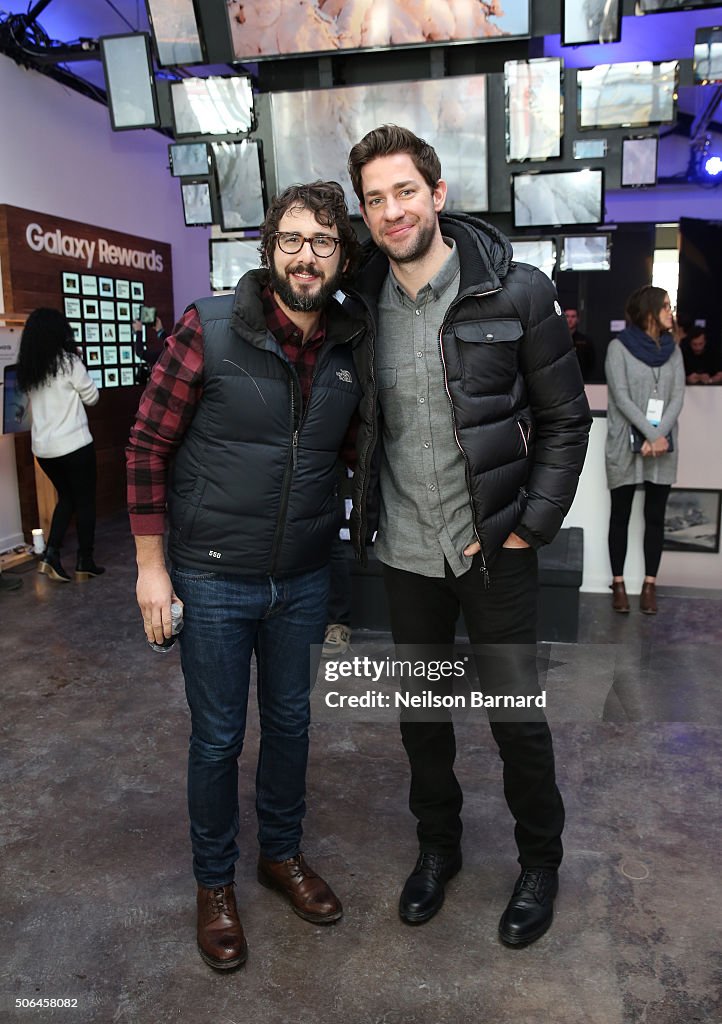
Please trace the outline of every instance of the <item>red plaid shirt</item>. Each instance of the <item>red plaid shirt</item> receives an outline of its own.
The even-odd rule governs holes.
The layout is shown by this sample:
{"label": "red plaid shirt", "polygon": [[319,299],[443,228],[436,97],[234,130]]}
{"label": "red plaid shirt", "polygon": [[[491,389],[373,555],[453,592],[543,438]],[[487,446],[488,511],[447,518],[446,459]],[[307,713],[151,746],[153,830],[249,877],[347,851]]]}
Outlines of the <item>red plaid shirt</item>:
{"label": "red plaid shirt", "polygon": [[[133,535],[151,535],[164,533],[168,471],[170,462],[181,443],[201,398],[204,356],[202,331],[197,311],[192,307],[183,316],[165,342],[164,349],[153,368],[149,384],[143,394],[127,448],[128,501],[131,529]],[[308,401],[318,355],[325,340],[325,316],[313,336],[304,345],[302,333],[283,311],[267,285],[261,295],[266,323],[297,372],[304,404]],[[359,419],[355,412],[339,455],[351,469],[355,467],[355,440]]]}

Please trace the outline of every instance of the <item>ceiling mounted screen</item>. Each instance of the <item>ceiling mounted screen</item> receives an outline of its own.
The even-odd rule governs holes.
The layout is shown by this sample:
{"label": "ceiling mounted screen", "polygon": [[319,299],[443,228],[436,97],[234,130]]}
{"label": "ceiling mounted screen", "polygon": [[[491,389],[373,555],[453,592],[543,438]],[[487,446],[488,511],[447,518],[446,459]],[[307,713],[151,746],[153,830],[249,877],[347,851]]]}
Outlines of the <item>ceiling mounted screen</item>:
{"label": "ceiling mounted screen", "polygon": [[606,271],[610,269],[610,254],[611,240],[608,234],[567,236],[562,239],[562,252],[560,260],[560,271]]}
{"label": "ceiling mounted screen", "polygon": [[645,61],[602,65],[577,72],[578,96],[578,122],[580,128],[641,127],[675,121],[678,61],[655,63]]}
{"label": "ceiling mounted screen", "polygon": [[112,129],[118,131],[139,128],[156,127],[159,123],[155,94],[149,42],[149,37],[144,32],[101,38],[101,52],[107,87],[108,102]]}
{"label": "ceiling mounted screen", "polygon": [[222,135],[245,134],[253,128],[253,98],[250,80],[247,76],[188,78],[171,83],[170,89],[175,136]]}
{"label": "ceiling mounted screen", "polygon": [[326,0],[321,2],[271,3],[267,0],[225,0],[234,60],[241,61],[289,55],[468,42],[476,43],[514,37],[525,37],[530,35],[530,0],[505,0],[491,3],[466,0],[436,0],[432,3],[410,3],[397,0]]}
{"label": "ceiling mounted screen", "polygon": [[193,0],[146,0],[149,19],[154,39],[159,64],[163,66],[182,65],[204,63],[205,58]]}
{"label": "ceiling mounted screen", "polygon": [[207,143],[181,143],[169,145],[169,158],[171,174],[176,177],[201,177],[208,174],[210,170],[210,163]]}
{"label": "ceiling mounted screen", "polygon": [[718,27],[698,28],[696,32],[694,51],[694,80],[696,84],[722,83],[722,28]]}
{"label": "ceiling mounted screen", "polygon": [[259,146],[257,142],[246,140],[238,143],[221,142],[211,143],[220,206],[222,231],[232,231],[261,226],[265,215],[261,174]]}
{"label": "ceiling mounted screen", "polygon": [[214,223],[210,189],[210,184],[206,182],[199,182],[195,183],[182,183],[181,190],[185,222],[187,226],[206,226]]}
{"label": "ceiling mounted screen", "polygon": [[260,267],[259,239],[209,239],[210,267],[210,281],[212,290],[217,291],[235,289],[238,281],[247,271]]}
{"label": "ceiling mounted screen", "polygon": [[562,46],[589,44],[600,44],[620,41],[621,35],[622,0],[563,0],[562,32],[561,41]]}
{"label": "ceiling mounted screen", "polygon": [[622,162],[621,183],[622,187],[635,187],[652,186],[656,184],[657,172],[658,141],[656,135],[639,138],[627,138],[622,141]]}
{"label": "ceiling mounted screen", "polygon": [[522,227],[601,223],[603,216],[603,171],[596,169],[583,169],[578,171],[562,172],[541,172],[512,175],[512,196],[514,227]]}
{"label": "ceiling mounted screen", "polygon": [[[433,145],[441,161],[442,176],[449,186],[446,210],[483,211],[488,208],[486,122],[486,79],[482,74],[421,81],[371,85],[271,94],[271,107],[277,186],[280,190],[293,183],[318,179],[339,181],[343,186],[350,211],[356,214],[359,205],[348,177],[347,162],[349,151],[366,133],[382,124],[402,124]],[[323,139],[319,140],[319,124],[325,127]]]}
{"label": "ceiling mounted screen", "polygon": [[562,117],[563,110],[561,88],[562,60],[554,58],[544,58],[527,61],[506,61],[504,67],[506,124],[506,161],[531,160],[542,160],[561,156]]}
{"label": "ceiling mounted screen", "polygon": [[554,239],[509,239],[512,243],[514,261],[531,265],[543,271],[548,277],[552,278],[556,263],[556,245]]}

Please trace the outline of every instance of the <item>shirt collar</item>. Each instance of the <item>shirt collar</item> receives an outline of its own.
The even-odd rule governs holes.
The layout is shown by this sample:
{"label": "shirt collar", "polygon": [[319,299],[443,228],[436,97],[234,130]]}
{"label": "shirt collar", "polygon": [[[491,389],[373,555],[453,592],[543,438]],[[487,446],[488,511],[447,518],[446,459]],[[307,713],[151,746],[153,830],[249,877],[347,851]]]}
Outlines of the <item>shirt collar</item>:
{"label": "shirt collar", "polygon": [[[265,320],[268,328],[280,345],[294,343],[300,346],[302,343],[303,333],[289,318],[277,301],[270,285],[265,285],[261,295]],[[307,341],[305,347],[321,344],[325,340],[326,326],[326,314],[322,312],[321,317],[317,331]]]}
{"label": "shirt collar", "polygon": [[[444,236],[444,242],[449,248],[449,254],[439,270],[419,292],[417,296],[429,289],[431,301],[435,301],[439,299],[460,273],[460,264],[458,250],[454,240]],[[389,273],[394,287],[399,294],[408,300],[408,296],[396,279],[390,266]]]}

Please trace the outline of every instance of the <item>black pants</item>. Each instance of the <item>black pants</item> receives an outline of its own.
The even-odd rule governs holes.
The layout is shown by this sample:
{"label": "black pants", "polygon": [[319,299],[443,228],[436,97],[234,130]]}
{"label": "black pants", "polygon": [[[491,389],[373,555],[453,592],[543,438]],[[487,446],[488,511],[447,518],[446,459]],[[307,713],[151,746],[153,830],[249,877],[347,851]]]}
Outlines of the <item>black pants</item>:
{"label": "black pants", "polygon": [[53,514],[47,545],[60,550],[73,513],[76,515],[79,555],[89,556],[93,553],[96,516],[96,482],[97,474],[94,444],[92,442],[82,448],[63,456],[55,458],[38,458],[38,462],[58,492],[58,501]]}
{"label": "black pants", "polygon": [[[644,521],[645,525],[643,545],[644,546],[645,576],[656,577],[661,559],[663,542],[665,509],[671,485],[660,485],[645,481]],[[608,540],[610,560],[613,576],[622,576],[626,557],[628,537],[628,527],[636,485],[632,484],[615,488],[610,490],[611,506]]]}
{"label": "black pants", "polygon": [[[389,601],[393,638],[397,645],[452,645],[456,620],[461,607],[472,644],[516,645],[509,648],[507,670],[514,675],[513,692],[539,693],[533,645],[536,641],[537,596],[537,553],[528,549],[503,549],[490,566],[491,586],[485,591],[476,558],[469,572],[456,579],[447,564],[445,579],[431,578],[384,566],[384,577]],[[489,721],[503,764],[504,797],[516,822],[515,833],[521,866],[556,868],[562,860],[563,801],[556,785],[552,738],[546,721]],[[410,809],[418,820],[417,833],[421,849],[448,852],[457,846],[462,834],[461,811],[463,796],[453,769],[457,745],[452,721],[401,721],[401,735],[411,766]]]}

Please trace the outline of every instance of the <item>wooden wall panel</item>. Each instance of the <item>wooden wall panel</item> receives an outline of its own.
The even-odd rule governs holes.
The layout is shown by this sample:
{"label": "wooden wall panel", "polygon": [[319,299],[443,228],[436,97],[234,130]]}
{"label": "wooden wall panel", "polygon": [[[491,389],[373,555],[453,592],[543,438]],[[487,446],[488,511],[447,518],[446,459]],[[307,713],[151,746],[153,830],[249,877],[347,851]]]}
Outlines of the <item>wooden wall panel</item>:
{"label": "wooden wall panel", "polygon": [[[168,244],[6,205],[0,205],[0,260],[5,310],[28,314],[40,305],[63,309],[62,273],[67,272],[143,282],[146,305],[155,305],[166,328],[174,323],[171,248]],[[142,391],[140,385],[102,389],[99,404],[87,410],[90,427],[96,444],[98,463],[98,515],[115,513],[125,507],[125,446]],[[16,452],[23,532],[28,540],[38,518],[34,467],[28,435],[16,435]],[[137,265],[123,265],[112,260],[123,252],[140,254],[129,258]],[[61,252],[49,251],[60,246]]]}

